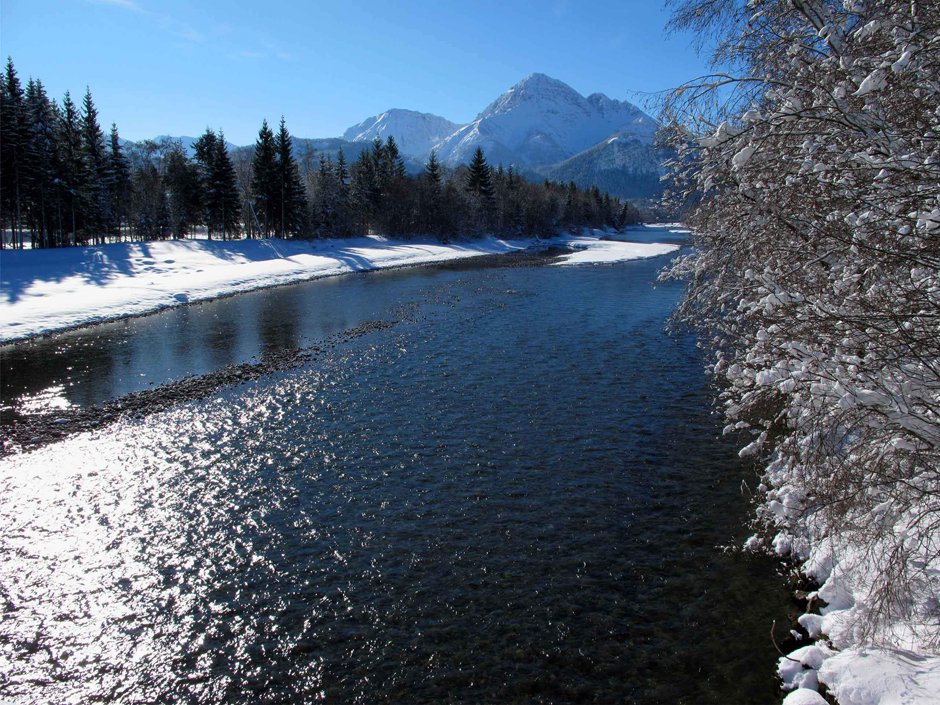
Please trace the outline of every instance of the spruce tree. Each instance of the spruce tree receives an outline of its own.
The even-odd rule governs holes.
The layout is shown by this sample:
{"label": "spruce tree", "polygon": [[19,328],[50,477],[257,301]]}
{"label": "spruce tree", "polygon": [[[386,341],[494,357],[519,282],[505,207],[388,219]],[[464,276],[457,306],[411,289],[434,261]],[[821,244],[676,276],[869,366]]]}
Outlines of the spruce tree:
{"label": "spruce tree", "polygon": [[57,211],[59,171],[57,147],[57,128],[58,116],[54,103],[49,99],[41,82],[30,80],[26,94],[26,103],[29,127],[27,144],[25,150],[28,173],[27,185],[30,229],[34,234],[33,247],[47,247],[55,244],[55,234],[59,226],[56,216]]}
{"label": "spruce tree", "polygon": [[468,191],[485,203],[491,203],[494,197],[491,170],[486,161],[482,148],[478,147],[475,152],[468,169],[466,184]]}
{"label": "spruce tree", "polygon": [[181,144],[177,141],[166,156],[164,168],[164,181],[169,201],[169,217],[173,238],[183,238],[192,233],[193,227],[200,219],[201,206],[199,173],[196,167],[187,156]]}
{"label": "spruce tree", "polygon": [[298,166],[293,154],[292,139],[287,129],[285,120],[282,116],[275,141],[277,173],[278,208],[276,215],[279,236],[284,238],[288,235],[299,236],[305,228],[306,198]]}
{"label": "spruce tree", "polygon": [[108,155],[108,187],[110,200],[112,208],[115,234],[121,237],[128,219],[130,206],[131,186],[130,168],[121,144],[116,124],[112,123],[109,139],[110,147]]}
{"label": "spruce tree", "polygon": [[5,222],[9,224],[13,237],[11,244],[15,247],[22,247],[23,208],[24,187],[22,180],[25,158],[26,136],[26,126],[25,103],[23,89],[11,58],[8,58],[2,84],[2,92],[0,96],[0,154],[0,189],[2,189],[0,227]]}
{"label": "spruce tree", "polygon": [[98,121],[98,114],[93,102],[90,89],[86,89],[81,116],[81,126],[83,150],[86,163],[85,180],[82,186],[84,192],[82,200],[86,209],[85,216],[85,227],[97,243],[104,243],[104,231],[110,228],[112,214],[107,185],[108,173],[108,162],[104,135]]}
{"label": "spruce tree", "polygon": [[223,131],[220,129],[216,145],[214,163],[214,195],[217,200],[217,204],[221,211],[220,218],[223,239],[233,237],[240,229],[240,220],[239,216],[241,205],[236,172],[227,148]]}
{"label": "spruce tree", "polygon": [[81,235],[84,214],[83,199],[87,177],[86,161],[84,156],[81,126],[78,111],[68,92],[64,95],[59,125],[57,144],[59,148],[60,184],[62,189],[64,220],[65,244],[77,245],[82,240]]}
{"label": "spruce tree", "polygon": [[276,228],[276,220],[275,211],[279,205],[280,187],[280,180],[278,170],[277,150],[273,133],[270,129],[266,120],[264,120],[256,143],[252,166],[251,186],[253,199],[254,213],[262,230],[263,237],[269,237]]}
{"label": "spruce tree", "polygon": [[478,231],[487,229],[493,226],[495,221],[494,214],[495,196],[491,170],[486,161],[482,148],[477,147],[468,169],[466,180],[466,188],[471,198],[471,209],[474,229]]}
{"label": "spruce tree", "polygon": [[198,172],[203,216],[207,230],[207,237],[211,240],[213,233],[222,229],[220,225],[221,211],[216,195],[216,164],[218,139],[214,131],[207,127],[206,132],[193,143],[194,157]]}

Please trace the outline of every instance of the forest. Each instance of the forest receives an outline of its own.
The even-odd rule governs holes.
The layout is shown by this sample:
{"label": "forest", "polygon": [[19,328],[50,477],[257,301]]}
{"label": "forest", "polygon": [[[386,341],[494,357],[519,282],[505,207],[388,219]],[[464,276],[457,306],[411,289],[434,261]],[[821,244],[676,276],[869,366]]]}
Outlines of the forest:
{"label": "forest", "polygon": [[180,140],[168,139],[123,142],[114,123],[105,135],[89,88],[78,106],[68,92],[59,104],[50,98],[40,79],[28,78],[25,88],[10,58],[0,79],[0,173],[0,227],[7,233],[2,246],[42,248],[201,236],[222,239],[249,237],[309,238],[346,237],[374,234],[402,237],[421,235],[448,240],[490,233],[505,237],[546,236],[581,227],[619,227],[640,221],[638,209],[595,188],[579,189],[574,183],[528,182],[510,166],[491,166],[479,149],[470,164],[453,169],[443,167],[432,152],[421,174],[409,174],[393,137],[374,142],[349,164],[341,150],[335,159],[306,147],[296,148],[283,116],[275,132],[264,120],[254,146],[230,149],[221,130],[206,129],[188,152]]}

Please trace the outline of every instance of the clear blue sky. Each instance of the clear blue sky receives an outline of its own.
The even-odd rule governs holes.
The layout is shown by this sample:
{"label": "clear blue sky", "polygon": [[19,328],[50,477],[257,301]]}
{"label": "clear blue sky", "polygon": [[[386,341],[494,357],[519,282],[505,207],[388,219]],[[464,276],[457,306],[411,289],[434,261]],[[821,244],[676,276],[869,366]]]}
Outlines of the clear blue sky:
{"label": "clear blue sky", "polygon": [[643,95],[672,87],[705,71],[686,36],[667,37],[663,29],[668,16],[659,0],[584,2],[561,0],[451,2],[447,0],[366,2],[321,0],[300,2],[223,0],[0,0],[0,53],[12,57],[22,79],[38,77],[57,101],[69,89],[77,101],[90,85],[103,124],[117,123],[123,138],[138,139],[164,134],[197,136],[208,126],[225,129],[227,139],[240,145],[253,142],[263,117],[275,123],[283,112],[292,133],[303,137],[338,136],[348,127],[394,106],[435,113],[457,122],[467,122],[508,87],[534,71],[561,79],[585,95],[595,92],[640,103]]}

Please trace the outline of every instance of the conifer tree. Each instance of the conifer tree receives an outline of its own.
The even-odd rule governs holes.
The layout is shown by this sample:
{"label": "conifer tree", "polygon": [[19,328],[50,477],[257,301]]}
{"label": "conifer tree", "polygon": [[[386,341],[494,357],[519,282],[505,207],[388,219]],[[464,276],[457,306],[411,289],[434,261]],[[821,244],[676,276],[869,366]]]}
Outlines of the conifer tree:
{"label": "conifer tree", "polygon": [[54,233],[57,228],[56,211],[59,173],[56,137],[58,117],[54,103],[49,99],[40,80],[31,80],[28,85],[26,95],[27,120],[29,125],[28,138],[25,150],[28,171],[27,188],[30,230],[33,234],[33,247],[46,247],[54,244]]}
{"label": "conifer tree", "polygon": [[491,169],[486,161],[482,148],[478,147],[475,152],[467,171],[466,184],[466,189],[471,198],[473,218],[473,225],[475,230],[486,229],[494,225],[494,214],[495,196]]}
{"label": "conifer tree", "polygon": [[492,182],[491,170],[486,161],[482,148],[478,147],[475,152],[468,169],[466,185],[469,192],[483,201],[488,203],[492,201],[494,194]]}
{"label": "conifer tree", "polygon": [[98,114],[93,102],[90,89],[86,89],[81,116],[81,126],[84,155],[86,162],[86,178],[83,188],[85,192],[83,199],[86,210],[85,219],[85,226],[96,242],[100,244],[104,242],[104,231],[109,228],[111,217],[111,207],[107,188],[108,164],[104,135],[98,121]]}
{"label": "conifer tree", "polygon": [[442,201],[443,173],[435,151],[433,149],[428,158],[421,180],[419,228],[426,233],[434,233],[440,235],[443,226],[442,211]]}
{"label": "conifer tree", "polygon": [[115,234],[121,236],[129,216],[131,184],[130,168],[121,144],[116,124],[112,123],[109,140],[110,148],[108,155],[108,187],[110,200],[112,208]]}
{"label": "conifer tree", "polygon": [[83,202],[84,185],[87,179],[87,170],[83,150],[82,134],[78,110],[67,91],[63,101],[57,141],[59,147],[60,181],[62,191],[65,226],[64,230],[69,235],[64,239],[67,244],[75,245],[82,241],[80,230],[82,226],[84,213]]}
{"label": "conifer tree", "polygon": [[253,198],[254,211],[264,237],[270,237],[276,230],[276,219],[275,212],[279,206],[280,181],[278,169],[277,150],[273,133],[270,129],[266,120],[264,120],[256,143],[252,166],[251,186]]}
{"label": "conifer tree", "polygon": [[293,154],[292,140],[283,115],[275,141],[277,176],[277,210],[275,215],[278,226],[277,231],[280,238],[290,235],[299,236],[305,228],[306,198],[298,166]]}
{"label": "conifer tree", "polygon": [[206,131],[194,144],[195,158],[198,169],[203,210],[209,238],[215,233],[219,233],[225,239],[238,230],[240,204],[235,169],[229,156],[222,131],[217,135],[208,127]]}
{"label": "conifer tree", "polygon": [[177,142],[171,148],[166,157],[164,179],[169,201],[169,215],[172,234],[174,238],[184,238],[191,233],[194,225],[199,221],[201,208],[199,172],[187,156],[181,144]]}
{"label": "conifer tree", "polygon": [[217,141],[213,163],[214,167],[214,189],[213,193],[216,204],[220,211],[219,223],[222,231],[223,239],[234,236],[238,232],[240,227],[239,216],[241,199],[239,193],[235,168],[229,155],[223,131],[220,129]]}
{"label": "conifer tree", "polygon": [[0,226],[4,221],[8,223],[13,234],[11,244],[15,247],[22,247],[23,208],[24,190],[22,180],[24,165],[26,135],[25,130],[26,117],[23,89],[11,58],[8,58],[4,75],[0,98],[0,165],[2,196],[1,202],[4,217],[0,217]]}

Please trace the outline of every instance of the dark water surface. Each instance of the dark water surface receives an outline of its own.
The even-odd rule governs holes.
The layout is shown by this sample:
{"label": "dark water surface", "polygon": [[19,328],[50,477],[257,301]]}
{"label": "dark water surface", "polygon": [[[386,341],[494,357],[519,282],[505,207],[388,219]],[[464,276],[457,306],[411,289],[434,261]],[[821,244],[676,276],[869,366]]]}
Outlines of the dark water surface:
{"label": "dark water surface", "polygon": [[[253,357],[269,346],[306,344],[367,319],[401,320],[396,326],[339,345],[314,362],[163,412],[0,461],[0,699],[22,702],[365,703],[396,702],[509,703],[761,703],[778,701],[770,623],[786,614],[786,595],[770,563],[720,549],[740,541],[748,510],[739,485],[750,476],[708,412],[709,394],[693,341],[661,330],[680,293],[674,285],[650,288],[663,258],[611,266],[435,269],[341,278],[250,294],[16,346],[16,354],[41,347],[27,381],[4,380],[4,390],[60,386],[57,403],[95,403],[138,387]],[[70,381],[50,350],[58,345],[73,362]]]}

